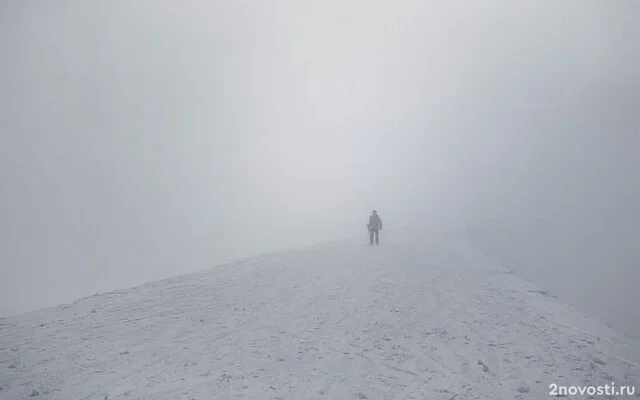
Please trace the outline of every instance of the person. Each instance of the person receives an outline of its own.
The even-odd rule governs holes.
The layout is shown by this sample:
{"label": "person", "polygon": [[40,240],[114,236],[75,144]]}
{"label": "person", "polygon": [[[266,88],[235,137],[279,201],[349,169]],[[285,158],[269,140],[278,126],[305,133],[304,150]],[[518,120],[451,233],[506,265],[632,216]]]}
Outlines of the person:
{"label": "person", "polygon": [[374,239],[377,246],[379,243],[379,233],[382,229],[382,221],[377,212],[377,210],[373,210],[371,215],[369,217],[369,222],[367,226],[369,230],[370,245],[374,245]]}

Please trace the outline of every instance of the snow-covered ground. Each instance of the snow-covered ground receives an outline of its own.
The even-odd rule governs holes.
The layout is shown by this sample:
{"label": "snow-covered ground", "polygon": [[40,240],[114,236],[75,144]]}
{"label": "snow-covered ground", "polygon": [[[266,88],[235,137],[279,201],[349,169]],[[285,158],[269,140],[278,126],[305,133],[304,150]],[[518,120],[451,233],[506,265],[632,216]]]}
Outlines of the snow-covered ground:
{"label": "snow-covered ground", "polygon": [[582,314],[456,240],[443,234],[421,235],[412,242],[384,231],[381,245],[373,248],[360,242],[340,242],[260,256],[217,267],[207,271],[81,299],[72,304],[0,320],[0,400],[29,398],[70,400],[93,399],[453,399],[549,399],[552,385],[595,386],[608,384],[640,386],[640,344],[616,332],[598,320]]}

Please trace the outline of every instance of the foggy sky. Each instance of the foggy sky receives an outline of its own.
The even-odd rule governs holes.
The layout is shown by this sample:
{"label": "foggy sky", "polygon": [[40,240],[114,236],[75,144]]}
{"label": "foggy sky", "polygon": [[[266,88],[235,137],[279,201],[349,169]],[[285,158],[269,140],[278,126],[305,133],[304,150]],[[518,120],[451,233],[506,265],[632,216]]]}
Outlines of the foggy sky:
{"label": "foggy sky", "polygon": [[396,218],[461,218],[485,234],[517,227],[540,247],[522,252],[540,254],[552,242],[571,267],[584,260],[577,254],[596,238],[600,259],[589,268],[611,269],[611,254],[619,255],[616,268],[638,267],[634,245],[639,236],[640,72],[640,7],[636,1],[465,1],[459,2],[283,1],[198,1],[28,2],[13,0],[0,4],[0,161],[0,315],[68,302],[86,295],[197,270],[261,252],[361,234],[369,210],[377,207],[389,227]]}

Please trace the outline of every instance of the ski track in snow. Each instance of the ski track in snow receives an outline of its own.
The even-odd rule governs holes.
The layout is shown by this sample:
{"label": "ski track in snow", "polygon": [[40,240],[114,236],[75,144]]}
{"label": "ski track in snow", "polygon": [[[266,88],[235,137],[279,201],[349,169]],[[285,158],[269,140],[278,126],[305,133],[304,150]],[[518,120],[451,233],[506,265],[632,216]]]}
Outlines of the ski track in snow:
{"label": "ski track in snow", "polygon": [[68,400],[159,399],[446,399],[549,399],[549,384],[570,385],[640,385],[640,344],[617,333],[593,317],[587,317],[473,251],[430,237],[421,245],[404,244],[383,236],[379,247],[346,242],[259,256],[197,273],[81,299],[72,304],[0,320],[0,400],[35,398]]}

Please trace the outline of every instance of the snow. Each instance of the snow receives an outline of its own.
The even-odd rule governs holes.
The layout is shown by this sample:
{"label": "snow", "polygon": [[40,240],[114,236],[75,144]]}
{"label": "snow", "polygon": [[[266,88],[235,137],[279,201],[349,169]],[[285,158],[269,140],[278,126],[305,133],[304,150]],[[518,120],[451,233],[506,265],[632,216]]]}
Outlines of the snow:
{"label": "snow", "polygon": [[586,316],[457,240],[442,234],[422,235],[419,242],[385,231],[379,247],[356,241],[337,242],[254,257],[201,272],[81,299],[72,304],[0,320],[0,399],[262,399],[548,399],[551,385],[640,385],[640,344],[618,333],[596,319]]}

